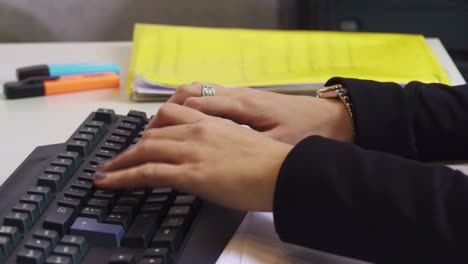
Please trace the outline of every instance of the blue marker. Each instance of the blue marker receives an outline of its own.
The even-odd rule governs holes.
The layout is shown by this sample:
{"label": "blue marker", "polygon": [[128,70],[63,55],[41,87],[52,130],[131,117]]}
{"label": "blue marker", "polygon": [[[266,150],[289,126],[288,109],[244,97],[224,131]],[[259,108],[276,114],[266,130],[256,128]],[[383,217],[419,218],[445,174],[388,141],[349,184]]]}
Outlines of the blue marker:
{"label": "blue marker", "polygon": [[58,77],[66,75],[77,75],[93,73],[113,72],[120,75],[120,70],[118,65],[114,63],[109,63],[107,64],[59,64],[41,65],[37,65],[19,68],[17,70],[17,74],[18,80],[23,80],[30,77]]}

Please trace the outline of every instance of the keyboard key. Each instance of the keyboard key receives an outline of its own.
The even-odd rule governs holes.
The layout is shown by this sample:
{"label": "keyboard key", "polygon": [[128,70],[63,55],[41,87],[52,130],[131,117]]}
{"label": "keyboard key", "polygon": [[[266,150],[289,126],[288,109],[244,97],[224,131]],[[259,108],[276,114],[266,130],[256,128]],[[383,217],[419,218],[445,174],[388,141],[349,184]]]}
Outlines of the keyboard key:
{"label": "keyboard key", "polygon": [[27,231],[31,228],[32,224],[31,218],[30,218],[28,214],[24,213],[16,212],[10,212],[5,216],[3,224],[9,226],[14,226],[16,227],[23,233]]}
{"label": "keyboard key", "polygon": [[59,244],[53,251],[53,254],[56,255],[61,256],[68,257],[72,259],[72,263],[78,264],[80,261],[82,256],[81,256],[78,248],[74,246],[63,245]]}
{"label": "keyboard key", "polygon": [[165,247],[169,249],[171,253],[172,253],[176,252],[179,248],[182,242],[182,233],[180,229],[174,228],[160,228],[156,233],[151,242],[151,247]]}
{"label": "keyboard key", "polygon": [[110,260],[109,263],[110,264],[134,264],[135,262],[135,258],[133,254],[125,253],[127,254],[118,254],[112,255]]}
{"label": "keyboard key", "polygon": [[44,220],[43,226],[45,229],[49,229],[57,231],[61,236],[67,232],[71,225],[73,221],[74,210],[70,208],[64,207],[56,207],[52,210],[48,212]]}
{"label": "keyboard key", "polygon": [[85,157],[89,154],[90,150],[90,148],[87,142],[86,141],[78,140],[72,140],[67,143],[67,145],[66,150],[69,151],[77,152],[81,155],[79,156]]}
{"label": "keyboard key", "polygon": [[137,126],[134,124],[127,122],[121,122],[118,126],[119,129],[127,130],[132,132],[133,133],[137,130]]}
{"label": "keyboard key", "polygon": [[122,144],[114,143],[107,141],[101,146],[103,150],[105,150],[114,151],[118,153],[119,152],[123,150],[123,146]]}
{"label": "keyboard key", "polygon": [[169,195],[173,193],[174,193],[174,189],[172,188],[166,187],[168,188],[153,188],[151,192],[151,194],[164,194]]}
{"label": "keyboard key", "polygon": [[93,197],[93,198],[104,199],[108,200],[112,202],[113,201],[117,198],[117,195],[115,191],[107,190],[98,189],[94,192]]}
{"label": "keyboard key", "polygon": [[17,257],[17,263],[25,263],[30,264],[28,263],[36,264],[40,264],[44,262],[44,255],[41,251],[32,249],[22,249],[18,252]]}
{"label": "keyboard key", "polygon": [[87,200],[89,196],[89,191],[72,188],[70,188],[63,194],[67,197],[79,199],[83,200]]}
{"label": "keyboard key", "polygon": [[127,116],[132,117],[138,118],[142,120],[144,123],[148,122],[148,119],[146,113],[141,111],[131,110],[127,113]]}
{"label": "keyboard key", "polygon": [[75,180],[72,184],[71,187],[75,189],[79,189],[87,191],[91,191],[93,187],[93,183],[92,183],[88,181],[79,180]]}
{"label": "keyboard key", "polygon": [[74,209],[74,211],[81,211],[83,204],[82,205],[82,200],[74,198],[67,197],[63,197],[59,199],[57,203],[60,206],[66,207]]}
{"label": "keyboard key", "polygon": [[164,205],[158,204],[145,204],[141,207],[140,212],[143,213],[152,213],[163,212],[165,209]]}
{"label": "keyboard key", "polygon": [[129,116],[126,117],[124,117],[121,119],[123,123],[124,122],[132,124],[136,126],[136,129],[140,130],[142,128],[143,124],[143,120],[140,118]]}
{"label": "keyboard key", "polygon": [[63,152],[58,154],[58,158],[61,159],[69,159],[73,160],[72,171],[76,171],[78,169],[82,162],[81,158],[78,152],[74,152],[68,151],[67,152]]}
{"label": "keyboard key", "polygon": [[112,159],[117,153],[113,151],[106,150],[100,149],[96,154],[96,156],[105,158],[110,159]]}
{"label": "keyboard key", "polygon": [[36,222],[36,221],[40,215],[40,214],[39,210],[37,206],[33,204],[23,203],[17,203],[12,209],[13,212],[19,212],[28,214],[30,218],[33,223]]}
{"label": "keyboard key", "polygon": [[162,228],[178,228],[185,229],[185,225],[184,225],[186,222],[184,217],[171,217],[169,216],[162,222],[161,227]]}
{"label": "keyboard key", "polygon": [[149,248],[145,250],[143,255],[144,257],[155,258],[159,258],[161,259],[163,264],[168,264],[169,260],[170,262],[170,257],[169,250],[166,248],[161,247],[159,248]]}
{"label": "keyboard key", "polygon": [[162,259],[158,258],[145,258],[141,259],[138,263],[139,264],[163,264]]}
{"label": "keyboard key", "polygon": [[44,174],[40,176],[39,177],[37,183],[38,187],[39,186],[49,187],[53,192],[57,192],[61,190],[62,189],[64,184],[62,179],[59,175],[53,174]]}
{"label": "keyboard key", "polygon": [[52,246],[50,242],[46,240],[36,239],[32,238],[34,239],[30,239],[25,245],[25,248],[29,249],[33,249],[41,251],[41,252],[47,256],[51,252],[52,248]]}
{"label": "keyboard key", "polygon": [[129,206],[138,207],[142,199],[140,198],[142,197],[134,197],[122,196],[122,198],[121,196],[117,202],[118,205],[125,205]]}
{"label": "keyboard key", "polygon": [[105,215],[105,211],[104,210],[100,208],[84,207],[81,212],[80,215],[80,216],[89,218],[93,218],[99,221],[100,222],[102,222]]}
{"label": "keyboard key", "polygon": [[105,221],[104,221],[105,223],[122,225],[122,226],[126,231],[131,222],[131,217],[127,215],[114,214],[110,214],[110,215],[106,217]]}
{"label": "keyboard key", "polygon": [[104,210],[105,214],[107,214],[107,212],[110,207],[110,201],[108,200],[102,199],[92,198],[88,201],[87,205],[88,207],[99,208],[103,210]]}
{"label": "keyboard key", "polygon": [[85,127],[97,128],[98,129],[100,134],[102,135],[106,133],[107,132],[107,128],[105,127],[104,122],[100,121],[90,121],[85,123],[84,126]]}
{"label": "keyboard key", "polygon": [[131,225],[126,234],[123,241],[124,246],[132,248],[144,248],[148,247],[150,241],[153,235],[156,230],[156,228],[161,220],[161,216],[157,214],[140,214],[135,217],[132,225]]}
{"label": "keyboard key", "polygon": [[74,163],[72,159],[59,158],[52,161],[51,164],[53,166],[61,166],[67,168],[71,175],[75,172],[76,168],[75,169]]}
{"label": "keyboard key", "polygon": [[21,240],[23,236],[18,228],[14,226],[10,226],[4,225],[0,227],[0,235],[8,237],[12,241],[14,246],[16,246]]}
{"label": "keyboard key", "polygon": [[68,180],[71,175],[69,173],[67,168],[59,166],[49,166],[45,169],[45,173],[48,174],[56,174],[60,176],[64,181],[68,181]]}
{"label": "keyboard key", "polygon": [[54,198],[53,196],[54,196],[52,192],[49,187],[37,186],[32,186],[34,187],[30,187],[27,192],[29,194],[37,195],[41,195],[45,200],[47,204],[50,204]]}
{"label": "keyboard key", "polygon": [[133,216],[135,212],[135,208],[130,206],[125,206],[117,205],[113,207],[111,211],[111,214],[118,214],[127,215],[133,218]]}
{"label": "keyboard key", "polygon": [[20,201],[22,203],[27,203],[36,205],[38,208],[41,215],[44,211],[45,211],[48,206],[45,199],[42,195],[28,194],[21,196]]}
{"label": "keyboard key", "polygon": [[58,243],[60,238],[58,232],[53,230],[44,229],[40,228],[41,229],[37,229],[33,234],[33,238],[44,240],[47,240],[52,246],[53,249]]}
{"label": "keyboard key", "polygon": [[190,206],[172,206],[169,210],[167,214],[169,216],[191,216],[192,210]]}
{"label": "keyboard key", "polygon": [[0,236],[0,251],[2,251],[4,256],[9,256],[13,250],[14,246],[13,247],[13,243],[9,237],[5,236]]}
{"label": "keyboard key", "polygon": [[80,217],[78,217],[75,221],[70,229],[70,234],[80,236],[84,236],[89,243],[97,246],[110,247],[119,247],[121,239],[124,235],[124,230],[122,226],[118,225],[103,223],[98,223],[96,219]]}
{"label": "keyboard key", "polygon": [[51,255],[47,258],[46,263],[47,264],[71,264],[73,263],[71,258],[69,257],[62,256],[56,255]]}
{"label": "keyboard key", "polygon": [[164,203],[169,202],[169,197],[166,195],[152,195],[148,197],[145,202],[146,204],[159,203]]}
{"label": "keyboard key", "polygon": [[96,140],[94,136],[91,134],[78,133],[73,136],[73,140],[79,140],[86,141],[91,149],[93,149],[94,148],[96,144]]}
{"label": "keyboard key", "polygon": [[116,115],[114,110],[110,109],[106,109],[100,108],[94,113],[94,116],[93,120],[96,121],[101,121],[105,123],[112,123],[116,119]]}
{"label": "keyboard key", "polygon": [[116,129],[112,131],[112,135],[121,136],[126,138],[130,138],[132,136],[132,132],[127,130],[120,129]]}
{"label": "keyboard key", "polygon": [[63,245],[73,246],[78,248],[81,256],[84,257],[87,253],[89,249],[89,245],[85,238],[85,237],[82,236],[66,235],[61,239],[60,244]]}
{"label": "keyboard key", "polygon": [[91,182],[91,184],[94,180],[93,177],[93,173],[88,173],[85,172],[81,173],[78,177],[79,180]]}

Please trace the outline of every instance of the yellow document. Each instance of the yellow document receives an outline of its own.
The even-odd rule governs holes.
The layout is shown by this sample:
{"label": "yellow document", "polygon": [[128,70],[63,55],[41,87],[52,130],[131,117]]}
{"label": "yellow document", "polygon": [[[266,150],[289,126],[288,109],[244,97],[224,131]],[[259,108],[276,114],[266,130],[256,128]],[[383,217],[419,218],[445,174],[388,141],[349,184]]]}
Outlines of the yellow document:
{"label": "yellow document", "polygon": [[320,31],[294,31],[208,28],[158,25],[136,24],[134,32],[134,43],[129,78],[127,86],[129,92],[133,91],[134,80],[141,79],[160,86],[172,88],[184,83],[198,81],[214,83],[231,86],[286,86],[290,84],[323,84],[330,78],[336,76],[405,83],[415,80],[426,82],[437,82],[450,84],[448,77],[427,45],[423,36],[406,34],[364,33],[355,33]]}

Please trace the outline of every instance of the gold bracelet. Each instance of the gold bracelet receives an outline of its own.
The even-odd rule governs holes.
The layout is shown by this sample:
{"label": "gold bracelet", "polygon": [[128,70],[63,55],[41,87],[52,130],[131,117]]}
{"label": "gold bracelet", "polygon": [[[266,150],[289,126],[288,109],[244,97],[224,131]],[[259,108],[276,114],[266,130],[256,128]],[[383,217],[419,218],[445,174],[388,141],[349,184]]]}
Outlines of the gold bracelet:
{"label": "gold bracelet", "polygon": [[344,104],[351,118],[353,134],[354,137],[355,131],[354,122],[352,110],[352,104],[348,95],[348,89],[344,88],[341,84],[325,87],[317,91],[317,96],[315,96],[319,98],[334,99],[340,99]]}

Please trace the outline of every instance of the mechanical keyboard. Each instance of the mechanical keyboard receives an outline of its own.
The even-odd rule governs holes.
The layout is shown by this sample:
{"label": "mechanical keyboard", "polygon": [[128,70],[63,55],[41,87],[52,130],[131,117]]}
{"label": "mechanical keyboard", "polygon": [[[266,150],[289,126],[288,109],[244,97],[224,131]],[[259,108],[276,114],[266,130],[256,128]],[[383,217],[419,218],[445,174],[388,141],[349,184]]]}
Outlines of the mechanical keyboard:
{"label": "mechanical keyboard", "polygon": [[165,187],[136,190],[106,190],[97,188],[93,184],[93,174],[99,165],[138,141],[148,121],[146,113],[132,110],[126,116],[120,115],[109,109],[99,109],[89,115],[65,143],[37,147],[5,182],[0,188],[0,263],[203,263],[214,263],[217,259],[241,222],[245,213],[224,208],[202,201],[193,195]]}

